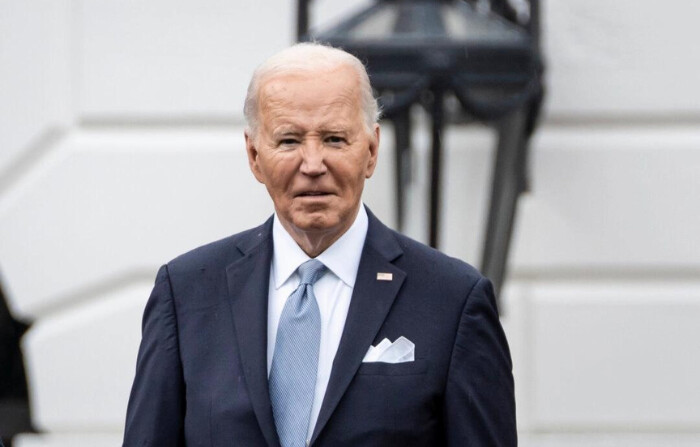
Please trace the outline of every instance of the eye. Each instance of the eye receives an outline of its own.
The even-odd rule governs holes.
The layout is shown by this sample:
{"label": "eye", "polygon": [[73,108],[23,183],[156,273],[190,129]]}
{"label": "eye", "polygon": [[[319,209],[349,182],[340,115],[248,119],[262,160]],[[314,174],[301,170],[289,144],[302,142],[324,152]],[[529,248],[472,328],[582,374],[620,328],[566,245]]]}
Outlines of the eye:
{"label": "eye", "polygon": [[279,141],[278,145],[283,146],[291,146],[295,145],[299,143],[299,140],[298,140],[294,138],[286,138],[279,140]]}
{"label": "eye", "polygon": [[333,136],[329,136],[324,140],[328,143],[334,145],[338,145],[346,143],[346,142],[345,138],[335,135],[331,135]]}

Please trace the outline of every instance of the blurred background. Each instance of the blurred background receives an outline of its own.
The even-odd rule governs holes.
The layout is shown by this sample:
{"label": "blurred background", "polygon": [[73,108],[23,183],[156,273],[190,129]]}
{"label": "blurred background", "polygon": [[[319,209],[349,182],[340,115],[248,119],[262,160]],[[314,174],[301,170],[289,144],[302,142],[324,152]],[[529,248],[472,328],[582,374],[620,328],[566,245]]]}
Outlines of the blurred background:
{"label": "blurred background", "polygon": [[[242,105],[248,80],[256,64],[297,40],[297,3],[293,1],[155,0],[0,0],[0,434],[15,447],[119,446],[140,336],[140,319],[158,266],[188,249],[259,224],[273,212],[270,199],[248,170],[244,147]],[[540,4],[545,100],[527,159],[529,187],[518,203],[501,303],[502,318],[514,359],[520,439],[523,446],[700,446],[700,94],[699,3],[689,0],[546,0]],[[473,264],[481,264],[497,135],[492,127],[457,121],[442,128],[442,178],[438,247]],[[402,231],[419,240],[429,241],[431,115],[419,106],[411,109],[410,164],[396,168],[393,122],[384,122],[378,170],[366,186],[364,201],[385,223],[398,228],[395,171],[405,169]],[[316,0],[311,7],[310,25],[338,23],[366,3],[344,0]],[[512,1],[513,9],[522,13],[528,1]],[[489,1],[476,1],[478,9],[488,15]]]}

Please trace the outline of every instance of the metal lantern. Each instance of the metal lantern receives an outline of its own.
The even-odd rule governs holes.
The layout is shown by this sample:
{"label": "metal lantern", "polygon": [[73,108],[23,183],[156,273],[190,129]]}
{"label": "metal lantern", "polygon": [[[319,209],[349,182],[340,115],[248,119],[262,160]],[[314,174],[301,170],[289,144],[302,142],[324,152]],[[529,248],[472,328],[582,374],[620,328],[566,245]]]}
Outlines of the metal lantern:
{"label": "metal lantern", "polygon": [[[509,1],[405,0],[379,0],[333,26],[311,34],[307,33],[309,1],[299,2],[298,32],[300,40],[315,40],[345,49],[365,62],[374,87],[378,92],[384,118],[393,121],[396,141],[396,211],[400,230],[403,225],[405,194],[410,163],[411,108],[418,104],[426,108],[432,119],[429,243],[437,247],[440,210],[442,141],[442,132],[445,126],[480,121],[496,128],[498,135],[486,235],[483,247],[481,268],[499,290],[503,281],[518,197],[526,188],[526,167],[529,138],[534,129],[542,96],[542,64],[539,47],[539,10],[537,0],[518,2],[520,9],[515,9]],[[445,107],[448,98],[459,107]]]}

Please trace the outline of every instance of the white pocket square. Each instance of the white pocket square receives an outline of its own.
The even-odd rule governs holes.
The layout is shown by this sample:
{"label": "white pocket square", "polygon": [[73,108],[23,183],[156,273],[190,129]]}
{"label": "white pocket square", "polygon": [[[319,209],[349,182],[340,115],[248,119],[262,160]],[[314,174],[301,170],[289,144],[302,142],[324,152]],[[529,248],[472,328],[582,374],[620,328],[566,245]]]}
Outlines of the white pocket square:
{"label": "white pocket square", "polygon": [[415,344],[406,338],[401,336],[392,343],[387,338],[383,339],[377,346],[370,346],[363,360],[364,363],[374,362],[397,363],[410,362],[414,361],[415,351]]}

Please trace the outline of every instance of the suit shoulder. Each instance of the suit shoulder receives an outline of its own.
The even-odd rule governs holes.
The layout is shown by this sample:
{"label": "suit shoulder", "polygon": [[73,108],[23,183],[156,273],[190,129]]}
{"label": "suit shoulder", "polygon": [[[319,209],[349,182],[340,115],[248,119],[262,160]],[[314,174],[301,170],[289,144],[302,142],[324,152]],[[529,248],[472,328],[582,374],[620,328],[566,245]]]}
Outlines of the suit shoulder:
{"label": "suit shoulder", "polygon": [[245,255],[246,251],[254,247],[270,236],[269,225],[271,221],[269,221],[264,224],[198,247],[178,256],[167,263],[169,271],[184,271],[205,268],[212,265],[227,265]]}
{"label": "suit shoulder", "polygon": [[417,271],[418,273],[445,281],[462,284],[470,288],[484,277],[475,267],[457,258],[448,255],[424,244],[392,230],[393,234],[403,251],[403,255],[397,260],[397,264],[401,264],[405,268],[410,268]]}

